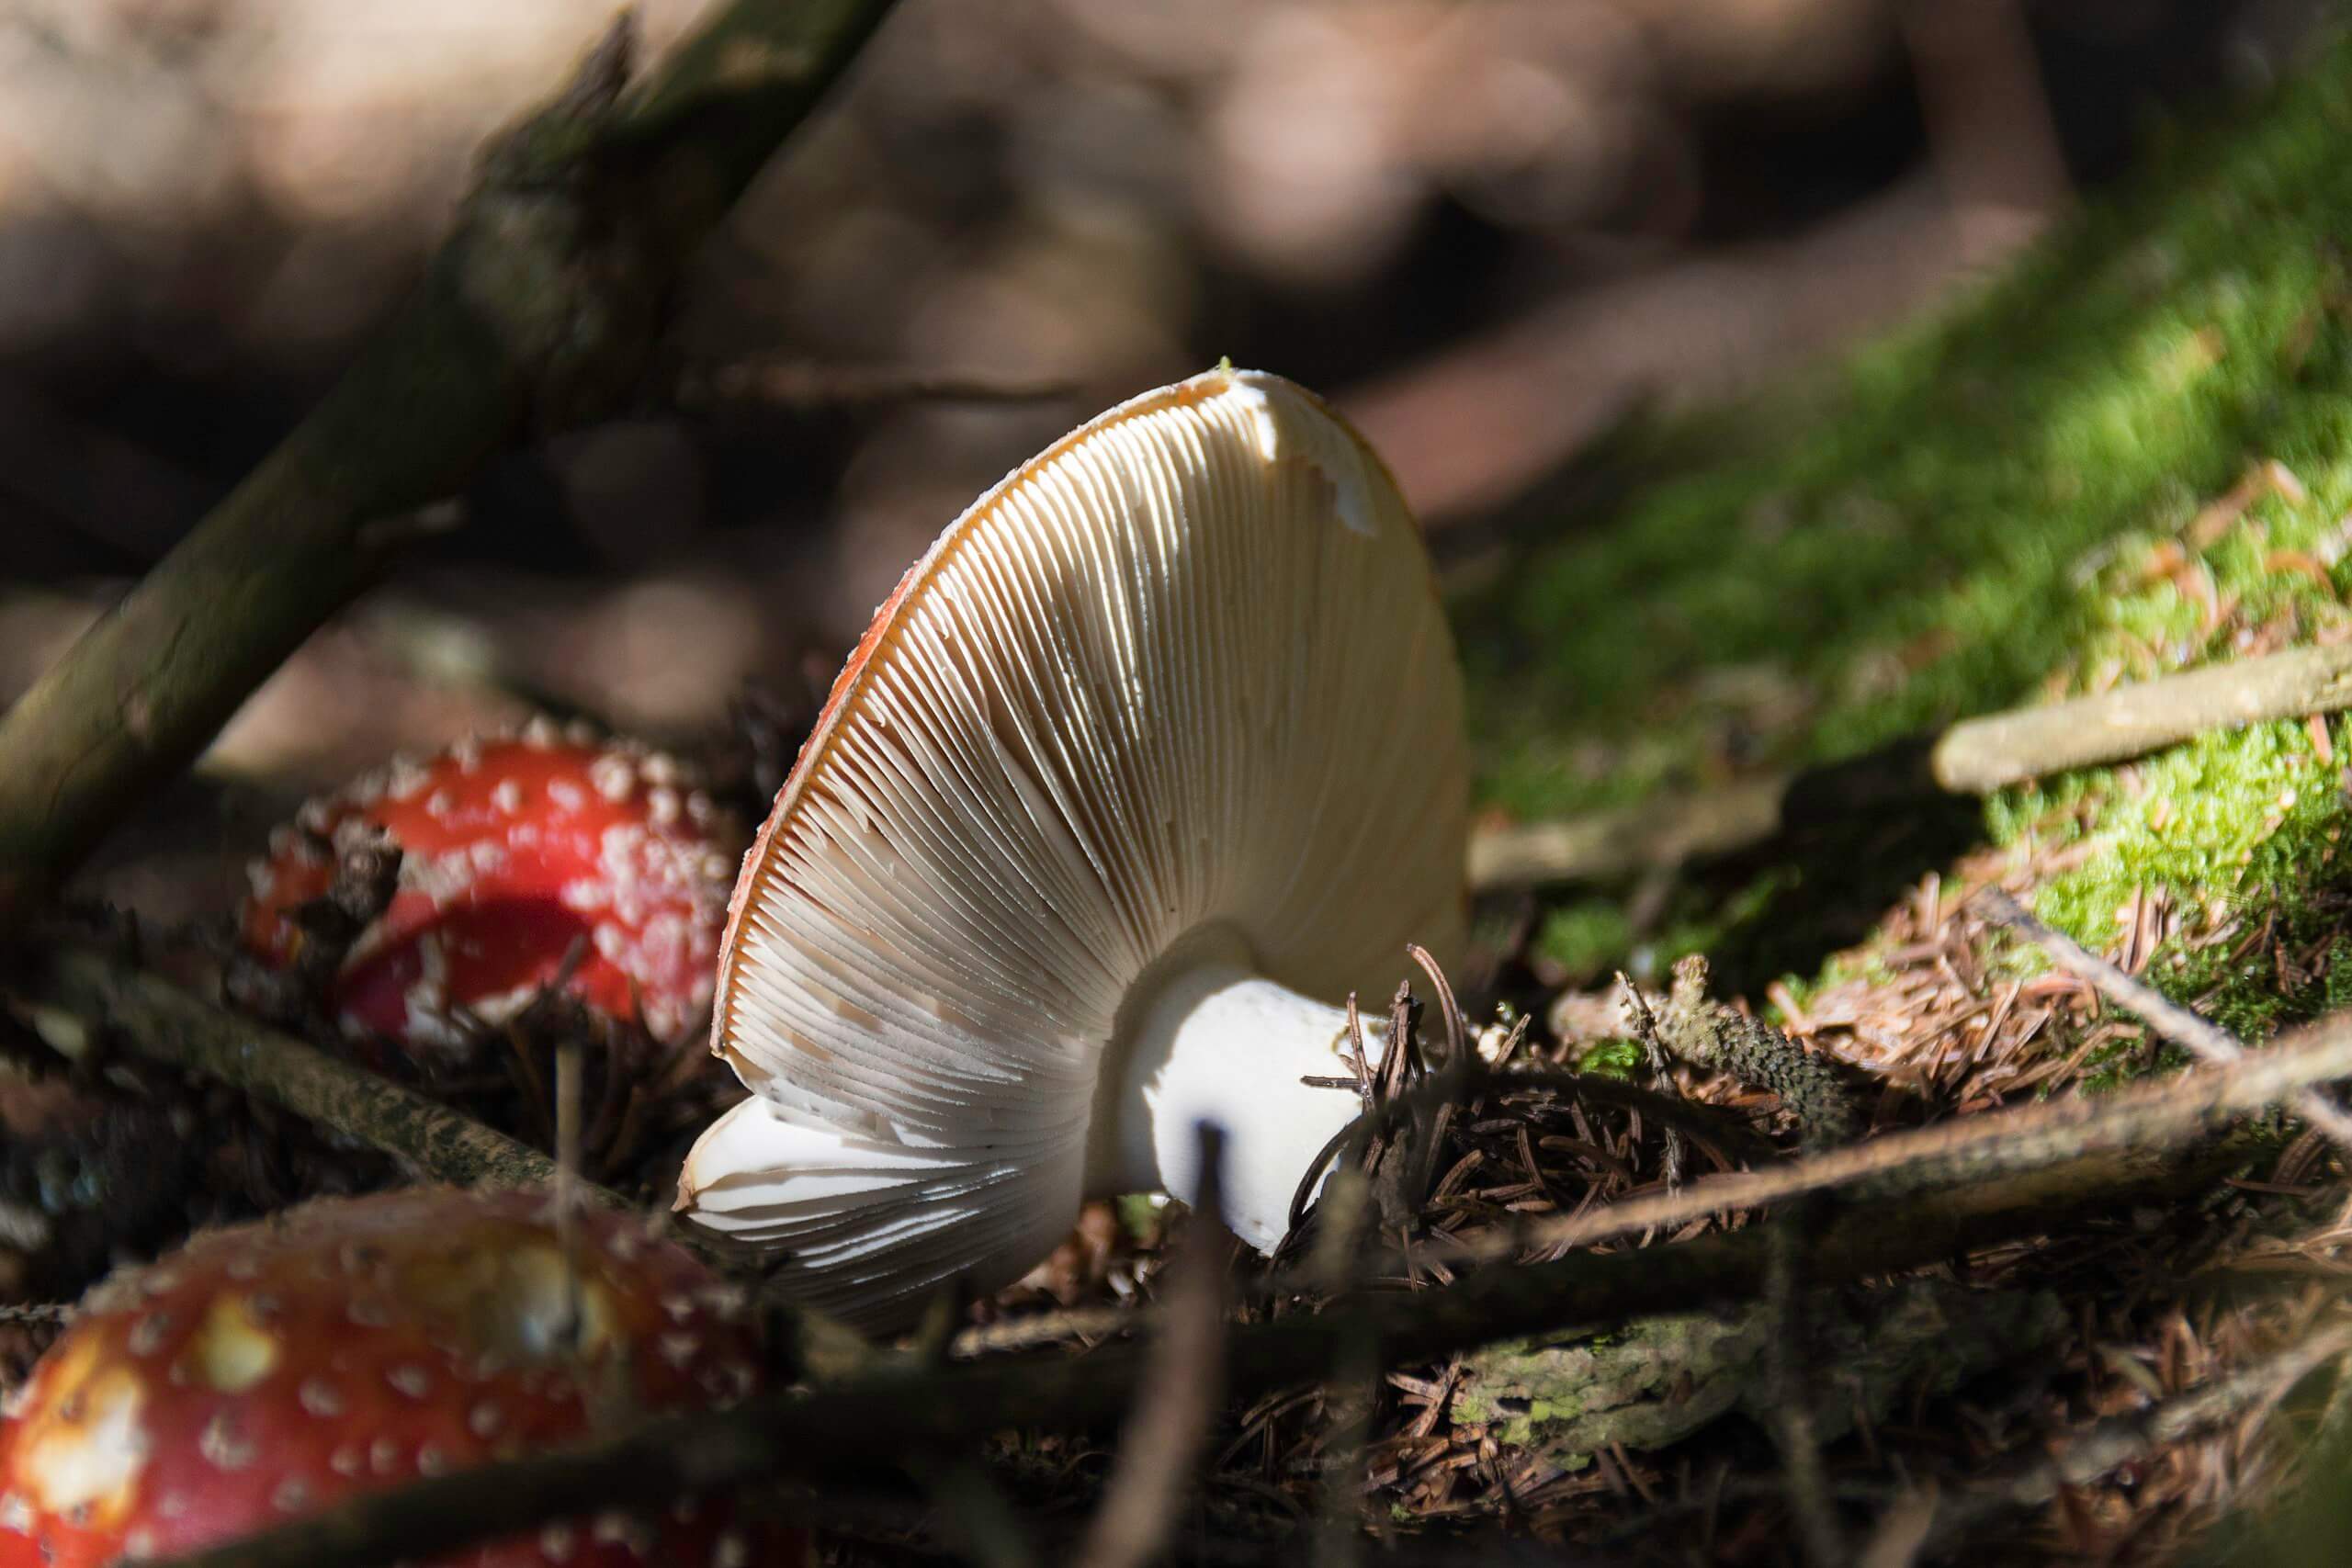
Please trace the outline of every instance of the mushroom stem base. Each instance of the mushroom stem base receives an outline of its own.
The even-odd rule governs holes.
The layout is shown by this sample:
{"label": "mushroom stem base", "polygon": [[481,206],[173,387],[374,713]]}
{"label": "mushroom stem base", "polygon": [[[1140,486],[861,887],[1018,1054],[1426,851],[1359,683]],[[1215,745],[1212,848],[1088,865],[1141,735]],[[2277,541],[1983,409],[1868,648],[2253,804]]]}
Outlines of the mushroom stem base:
{"label": "mushroom stem base", "polygon": [[[1112,1106],[1114,1139],[1100,1150],[1092,1185],[1103,1191],[1164,1190],[1191,1202],[1200,1184],[1198,1122],[1214,1122],[1227,1134],[1221,1179],[1226,1221],[1235,1234],[1262,1252],[1272,1252],[1287,1232],[1291,1201],[1307,1168],[1331,1139],[1362,1113],[1361,1098],[1352,1090],[1306,1085],[1303,1077],[1350,1077],[1346,1012],[1263,978],[1241,963],[1208,956],[1170,976],[1136,1013],[1124,1053],[1109,1066],[1120,1075]],[[1385,1044],[1385,1032],[1366,1021],[1364,1047],[1375,1066]]]}

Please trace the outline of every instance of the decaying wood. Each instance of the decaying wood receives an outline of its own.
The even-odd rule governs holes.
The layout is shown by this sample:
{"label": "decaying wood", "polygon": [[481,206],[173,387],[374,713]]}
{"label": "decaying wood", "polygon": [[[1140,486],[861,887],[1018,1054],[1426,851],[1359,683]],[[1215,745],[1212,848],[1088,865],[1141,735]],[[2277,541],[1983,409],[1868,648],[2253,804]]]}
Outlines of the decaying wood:
{"label": "decaying wood", "polygon": [[[1765,1303],[1747,1303],[1711,1311],[1668,1312],[1595,1330],[1582,1329],[1498,1344],[1466,1357],[1449,1407],[1455,1419],[1485,1423],[1565,1467],[1616,1442],[1633,1449],[1664,1448],[1736,1411],[1763,1425],[1771,1418],[1773,1401],[1761,1368],[1778,1325]],[[1799,1391],[1824,1441],[1842,1437],[1860,1419],[1879,1420],[1927,1385],[1946,1390],[2054,1341],[2066,1327],[2066,1308],[2052,1292],[1980,1289],[1924,1276],[1865,1292],[1819,1292],[1810,1303],[1819,1371]]]}
{"label": "decaying wood", "polygon": [[0,718],[0,928],[17,925],[141,798],[193,760],[245,697],[322,623],[372,581],[420,520],[523,434],[579,422],[616,404],[639,378],[656,346],[667,294],[694,251],[878,24],[889,0],[733,0],[639,85],[628,84],[631,28],[625,18],[557,99],[492,145],[452,229],[410,299],[309,418]]}
{"label": "decaying wood", "polygon": [[1222,1130],[1201,1126],[1199,1221],[1184,1240],[1184,1255],[1171,1266],[1157,1339],[1148,1351],[1135,1408],[1128,1415],[1114,1469],[1075,1559],[1084,1568],[1142,1568],[1159,1555],[1189,1485],[1220,1401],[1225,1333],[1225,1279],[1235,1243],[1217,1221],[1223,1148]]}

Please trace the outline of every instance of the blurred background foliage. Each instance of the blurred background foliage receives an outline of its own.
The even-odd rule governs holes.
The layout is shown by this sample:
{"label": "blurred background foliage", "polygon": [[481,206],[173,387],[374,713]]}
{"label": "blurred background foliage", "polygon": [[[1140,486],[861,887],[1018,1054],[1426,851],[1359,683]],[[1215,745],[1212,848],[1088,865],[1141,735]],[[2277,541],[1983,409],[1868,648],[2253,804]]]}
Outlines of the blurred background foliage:
{"label": "blurred background foliage", "polygon": [[[222,908],[238,852],[298,790],[331,784],[390,750],[552,705],[671,739],[720,728],[748,682],[786,708],[806,704],[908,558],[1001,471],[1094,409],[1228,355],[1331,392],[1390,457],[1459,590],[1491,581],[1513,538],[1572,535],[1594,511],[1596,446],[1644,412],[1781,383],[1828,351],[1963,288],[2165,135],[2289,69],[2326,6],[2315,0],[906,0],[828,111],[776,165],[694,274],[657,383],[627,419],[549,435],[460,498],[464,524],[293,661],[244,711],[178,805],[126,832],[94,883],[159,915]],[[604,0],[10,0],[0,7],[0,701],[7,698],[262,454],[329,380],[435,243],[481,137],[541,96],[611,20]],[[693,24],[695,0],[645,0],[639,13],[655,48]]]}

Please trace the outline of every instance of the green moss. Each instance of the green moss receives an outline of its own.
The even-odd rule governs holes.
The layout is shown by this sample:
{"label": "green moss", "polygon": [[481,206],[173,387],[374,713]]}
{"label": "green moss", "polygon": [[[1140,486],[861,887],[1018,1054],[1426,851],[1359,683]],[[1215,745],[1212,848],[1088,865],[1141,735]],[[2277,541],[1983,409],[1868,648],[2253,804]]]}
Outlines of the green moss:
{"label": "green moss", "polygon": [[[2046,789],[2018,792],[1995,807],[1996,835],[2017,842],[2040,835],[2082,843],[2088,856],[2042,886],[2034,901],[2041,915],[2090,946],[2112,949],[2143,890],[2193,911],[2199,930],[2235,919],[2248,940],[2167,945],[2148,976],[2166,994],[2198,1003],[2233,1031],[2259,1037],[2290,1018],[2307,1016],[2346,983],[2325,958],[2316,966],[2319,987],[2279,973],[2277,955],[2329,942],[2348,883],[2338,850],[2346,809],[2336,769],[2322,765],[2301,725],[2277,725],[2211,735],[2090,784],[2068,779]],[[2034,808],[2052,798],[2083,797],[2086,788],[2097,790],[2052,833]],[[2339,722],[2330,729],[2335,746],[2352,745],[2352,728]]]}
{"label": "green moss", "polygon": [[1622,904],[1613,898],[1587,897],[1564,903],[1549,910],[1535,939],[1538,950],[1561,968],[1571,985],[1588,986],[1604,979],[1611,968],[1624,962],[1634,944],[1634,927]]}
{"label": "green moss", "polygon": [[1123,1194],[1115,1200],[1116,1212],[1122,1230],[1132,1243],[1140,1247],[1156,1246],[1166,1229],[1161,1201],[1155,1194]]}
{"label": "green moss", "polygon": [[[2272,643],[2352,633],[2340,594],[2352,478],[2352,290],[2334,239],[2352,225],[2352,48],[2342,46],[2242,122],[2160,157],[2135,189],[2084,216],[2004,278],[1942,317],[1866,351],[1804,394],[1627,436],[1616,457],[1646,476],[1615,509],[1533,547],[1462,616],[1488,800],[1527,816],[1588,809],[1670,787],[1705,787],[1737,764],[1807,765],[1852,755],[1974,713],[2233,656],[2253,632]],[[2125,769],[2087,772],[1996,797],[1963,827],[1968,840],[2077,851],[2037,898],[2043,915],[2093,946],[2114,946],[2117,911],[2143,888],[2214,922],[2271,921],[2273,940],[2239,954],[2234,941],[2161,954],[2152,976],[2171,995],[2203,998],[2229,1026],[2256,1032],[2320,1006],[2339,986],[2333,964],[2278,966],[2277,953],[2328,943],[2328,922],[2352,884],[2338,862],[2344,790],[2300,724],[2211,736]],[[1785,969],[1803,991],[1842,934],[1806,916],[1836,877],[1895,867],[1867,843],[1829,855],[1735,864],[1680,887],[1640,940],[1614,898],[1589,896],[1552,912],[1536,945],[1579,981],[1646,955],[1754,947],[1734,978],[1747,989]],[[2273,459],[2301,484],[2258,494],[2235,518],[2200,513]],[[1910,875],[1947,862],[1965,842],[1911,850]],[[2352,731],[2336,727],[2335,750],[2352,756]]]}
{"label": "green moss", "polygon": [[[1594,1450],[1616,1445],[1645,1450],[1668,1447],[1736,1408],[1760,1417],[1768,1393],[1761,1358],[1774,1325],[1765,1309],[1751,1303],[1717,1312],[1659,1314],[1629,1320],[1606,1338],[1571,1333],[1498,1344],[1464,1358],[1449,1414],[1456,1425],[1478,1425],[1506,1448],[1532,1449],[1563,1470],[1579,1470]],[[1914,1279],[1883,1291],[1818,1296],[1809,1310],[1810,1331],[1821,1342],[1820,1374],[1806,1384],[1824,1440],[1844,1434],[1860,1416],[1876,1423],[1901,1402],[1944,1392],[2052,1342],[2069,1324],[2054,1294],[1971,1290],[1947,1281]]]}
{"label": "green moss", "polygon": [[1629,1040],[1601,1042],[1589,1049],[1577,1062],[1577,1072],[1632,1081],[1642,1074],[1645,1067],[1643,1048],[1638,1043]]}

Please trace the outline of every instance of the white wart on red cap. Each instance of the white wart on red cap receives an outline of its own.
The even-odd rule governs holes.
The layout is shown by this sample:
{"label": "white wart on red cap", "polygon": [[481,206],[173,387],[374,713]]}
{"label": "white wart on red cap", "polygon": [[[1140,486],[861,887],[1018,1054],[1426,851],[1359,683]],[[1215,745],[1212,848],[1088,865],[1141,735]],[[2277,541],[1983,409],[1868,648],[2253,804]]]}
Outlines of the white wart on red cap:
{"label": "white wart on red cap", "polygon": [[1301,1076],[1340,1074],[1343,999],[1388,996],[1414,941],[1450,959],[1464,944],[1467,767],[1457,660],[1416,525],[1377,456],[1317,399],[1280,378],[1220,370],[1139,397],[1101,416],[1011,475],[950,526],[882,607],[840,679],[738,882],[721,962],[713,1043],[756,1094],[708,1130],[685,1167],[679,1206],[703,1224],[787,1252],[780,1281],[815,1303],[867,1321],[886,1321],[957,1274],[985,1290],[1015,1278],[1052,1248],[1088,1191],[1192,1189],[1196,1118],[1227,1128],[1227,1218],[1261,1248],[1280,1238],[1292,1192],[1317,1149],[1358,1111],[1355,1095],[1301,1086]]}

